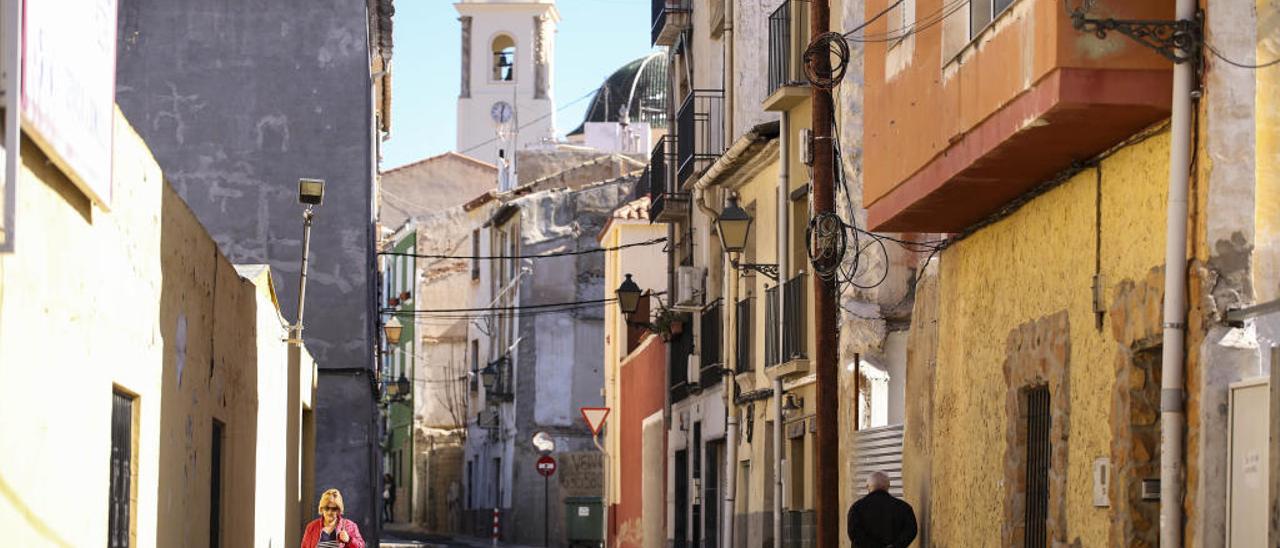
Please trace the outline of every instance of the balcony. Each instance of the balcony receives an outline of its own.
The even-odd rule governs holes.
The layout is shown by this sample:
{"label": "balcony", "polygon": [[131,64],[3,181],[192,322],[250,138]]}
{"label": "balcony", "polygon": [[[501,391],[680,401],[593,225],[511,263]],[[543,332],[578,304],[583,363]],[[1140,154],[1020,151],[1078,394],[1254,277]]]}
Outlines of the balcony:
{"label": "balcony", "polygon": [[788,370],[778,372],[779,375],[807,372],[807,336],[806,329],[809,319],[806,312],[808,292],[805,273],[802,272],[783,283],[783,334],[781,360],[781,367]]}
{"label": "balcony", "polygon": [[653,46],[669,46],[673,44],[681,29],[688,25],[691,11],[691,0],[651,0],[652,11],[651,42]]}
{"label": "balcony", "polygon": [[725,149],[723,101],[723,90],[695,90],[684,99],[677,115],[676,158],[677,174],[676,182],[682,187],[687,184],[691,177],[700,174],[712,165]]}
{"label": "balcony", "polygon": [[684,218],[688,214],[689,196],[687,192],[681,192],[675,183],[673,166],[675,137],[671,135],[663,135],[655,145],[644,176],[651,202],[649,213],[651,222],[661,222],[665,223],[676,222]]}
{"label": "balcony", "polygon": [[[973,14],[962,11],[901,41],[865,45],[864,196],[870,229],[897,232],[960,232],[997,211],[1032,188],[1169,116],[1172,62],[1116,32],[1103,39],[1073,30],[1071,19],[1060,2],[1015,0],[986,24],[969,29]],[[1154,0],[1132,0],[1109,3],[1104,16],[1120,19],[1172,20],[1172,3]],[[869,36],[889,30],[885,21],[878,21],[866,30]],[[865,9],[869,15],[883,8],[883,2],[870,2]]]}
{"label": "balcony", "polygon": [[701,365],[699,384],[704,388],[712,386],[720,382],[723,374],[723,362],[721,350],[723,317],[721,300],[717,300],[702,311],[700,320],[701,332],[699,336]]}
{"label": "balcony", "polygon": [[779,363],[779,346],[778,323],[779,305],[778,298],[780,286],[776,285],[765,289],[765,338],[765,367],[772,366]]}
{"label": "balcony", "polygon": [[768,73],[766,99],[763,104],[764,110],[777,111],[790,109],[801,102],[810,95],[803,69],[802,55],[808,42],[810,31],[808,20],[809,14],[809,0],[786,0],[768,17]]}

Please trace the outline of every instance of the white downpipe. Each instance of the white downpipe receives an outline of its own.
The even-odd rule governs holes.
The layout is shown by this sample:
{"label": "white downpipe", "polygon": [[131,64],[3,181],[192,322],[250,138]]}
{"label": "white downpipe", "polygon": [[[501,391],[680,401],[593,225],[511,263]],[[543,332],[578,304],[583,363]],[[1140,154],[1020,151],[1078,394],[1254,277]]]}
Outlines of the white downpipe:
{"label": "white downpipe", "polygon": [[[776,239],[779,286],[777,292],[777,346],[778,358],[781,359],[784,325],[782,312],[784,303],[784,294],[780,283],[787,278],[789,271],[789,163],[790,159],[789,112],[783,111],[780,118],[779,179],[777,194],[777,235]],[[775,479],[775,490],[773,500],[773,530],[774,546],[781,546],[782,538],[783,478],[783,418],[782,413],[783,387],[781,378],[774,378],[774,403],[773,460]]]}
{"label": "white downpipe", "polygon": [[[738,449],[737,429],[738,425],[738,412],[734,397],[736,390],[736,381],[734,367],[729,363],[729,373],[725,375],[726,429],[725,473],[724,508],[722,515],[724,547],[734,548],[736,486],[737,482],[736,469]],[[725,51],[724,95],[725,99],[725,134],[730,143],[734,138],[734,5],[737,0],[723,0],[725,23],[724,31]],[[730,319],[726,335],[722,340],[736,340],[737,334],[736,304],[740,287],[740,280],[735,269],[726,264],[724,270],[729,282],[731,301],[725,303],[726,316]]]}
{"label": "white downpipe", "polygon": [[[1167,215],[1163,325],[1161,412],[1160,522],[1160,546],[1167,548],[1178,548],[1182,546],[1183,515],[1182,510],[1183,488],[1182,481],[1185,414],[1184,405],[1184,362],[1187,223],[1187,201],[1191,152],[1192,65],[1188,62],[1174,64],[1172,99],[1171,137]],[[1195,18],[1196,0],[1176,0],[1176,16],[1178,20],[1191,20]]]}

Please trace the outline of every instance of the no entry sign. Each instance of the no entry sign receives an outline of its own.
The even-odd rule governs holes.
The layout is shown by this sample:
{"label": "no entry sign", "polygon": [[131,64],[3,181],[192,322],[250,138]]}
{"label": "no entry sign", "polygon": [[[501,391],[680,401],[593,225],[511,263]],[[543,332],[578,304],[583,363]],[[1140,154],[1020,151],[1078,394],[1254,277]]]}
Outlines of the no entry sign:
{"label": "no entry sign", "polygon": [[540,457],[536,463],[536,469],[539,474],[545,477],[550,477],[555,473],[557,465],[555,459],[549,455],[545,455]]}

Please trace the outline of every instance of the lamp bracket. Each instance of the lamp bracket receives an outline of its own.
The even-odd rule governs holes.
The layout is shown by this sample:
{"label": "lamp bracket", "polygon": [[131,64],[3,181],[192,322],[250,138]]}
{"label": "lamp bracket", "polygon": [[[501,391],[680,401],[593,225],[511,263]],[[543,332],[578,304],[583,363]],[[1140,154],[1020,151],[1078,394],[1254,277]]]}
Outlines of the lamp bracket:
{"label": "lamp bracket", "polygon": [[1150,20],[1100,19],[1088,18],[1082,10],[1076,10],[1071,15],[1073,28],[1082,32],[1090,32],[1100,39],[1105,39],[1109,31],[1115,31],[1125,35],[1142,45],[1153,50],[1176,64],[1198,61],[1202,44],[1203,14],[1199,12],[1193,20]]}
{"label": "lamp bracket", "polygon": [[736,269],[742,271],[751,271],[759,273],[769,278],[775,282],[779,282],[779,270],[777,264],[753,263],[740,263],[734,259],[732,266]]}

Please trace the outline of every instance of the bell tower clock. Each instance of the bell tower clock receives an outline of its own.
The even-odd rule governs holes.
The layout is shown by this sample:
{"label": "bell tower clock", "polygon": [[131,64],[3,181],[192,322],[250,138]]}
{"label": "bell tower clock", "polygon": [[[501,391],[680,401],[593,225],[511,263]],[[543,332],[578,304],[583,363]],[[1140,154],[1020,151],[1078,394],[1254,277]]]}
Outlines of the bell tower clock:
{"label": "bell tower clock", "polygon": [[496,162],[500,149],[513,158],[515,150],[539,145],[553,139],[555,134],[553,80],[554,38],[559,16],[554,0],[463,0],[455,4],[461,26],[461,83],[457,106],[457,151],[487,162]]}

